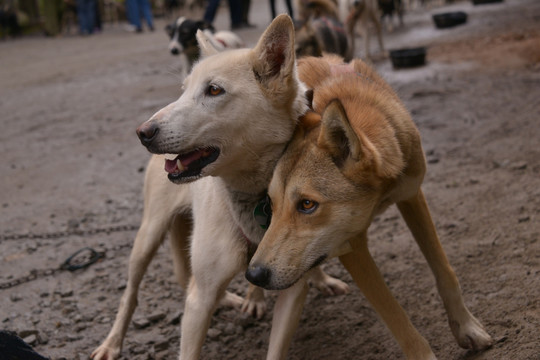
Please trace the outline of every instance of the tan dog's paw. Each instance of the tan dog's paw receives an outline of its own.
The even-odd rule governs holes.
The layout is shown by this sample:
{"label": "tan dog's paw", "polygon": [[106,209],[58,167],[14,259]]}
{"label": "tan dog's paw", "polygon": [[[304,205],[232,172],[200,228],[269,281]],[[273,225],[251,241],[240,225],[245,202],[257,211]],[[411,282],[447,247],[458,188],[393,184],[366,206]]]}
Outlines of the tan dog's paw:
{"label": "tan dog's paw", "polygon": [[121,350],[120,347],[115,347],[107,345],[107,339],[106,341],[95,350],[94,350],[90,356],[91,359],[96,360],[114,360],[118,358],[119,358]]}
{"label": "tan dog's paw", "polygon": [[476,318],[471,315],[470,319],[460,325],[457,321],[451,321],[450,324],[452,331],[458,343],[462,348],[474,350],[475,351],[487,349],[493,345],[493,340],[489,334],[484,329],[480,322]]}
{"label": "tan dog's paw", "polygon": [[247,295],[243,302],[241,309],[242,312],[247,313],[259,320],[263,317],[266,312],[267,306],[265,300],[264,293],[263,289],[251,284],[248,289]]}
{"label": "tan dog's paw", "polygon": [[311,286],[315,287],[325,295],[333,296],[346,294],[350,292],[350,287],[344,282],[336,278],[334,278],[326,274],[320,267],[316,267],[308,273],[308,281]]}

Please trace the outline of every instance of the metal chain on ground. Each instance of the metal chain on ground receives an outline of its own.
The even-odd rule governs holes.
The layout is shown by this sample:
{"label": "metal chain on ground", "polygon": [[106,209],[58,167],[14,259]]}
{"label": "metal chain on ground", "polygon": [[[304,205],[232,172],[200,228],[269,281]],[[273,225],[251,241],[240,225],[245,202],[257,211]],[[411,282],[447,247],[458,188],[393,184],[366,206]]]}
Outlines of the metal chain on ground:
{"label": "metal chain on ground", "polygon": [[[63,270],[74,271],[78,269],[84,268],[94,263],[105,256],[103,252],[98,252],[90,248],[86,247],[79,250],[69,257],[60,267],[48,269],[35,270],[31,270],[30,274],[4,283],[0,283],[0,290],[6,289],[41,278],[51,276]],[[7,240],[34,239],[53,239],[72,236],[80,236],[102,234],[107,234],[117,232],[138,230],[138,226],[130,225],[120,225],[104,228],[81,230],[63,231],[50,233],[34,234],[30,233],[24,234],[0,235],[0,241]],[[77,256],[85,252],[90,252],[90,257],[86,262],[77,260]],[[117,250],[131,246],[131,242],[128,244],[113,246],[112,250]]]}
{"label": "metal chain on ground", "polygon": [[56,268],[54,269],[36,270],[32,270],[29,275],[22,277],[0,284],[0,290],[2,290],[17,286],[18,285],[32,281],[42,277],[51,276],[63,269],[59,268]]}
{"label": "metal chain on ground", "polygon": [[11,234],[0,234],[0,241],[9,240],[38,239],[53,239],[72,236],[81,236],[101,234],[108,234],[116,232],[129,231],[137,230],[139,226],[131,225],[119,225],[103,228],[92,229],[84,230],[71,230],[55,232],[45,233],[33,233]]}

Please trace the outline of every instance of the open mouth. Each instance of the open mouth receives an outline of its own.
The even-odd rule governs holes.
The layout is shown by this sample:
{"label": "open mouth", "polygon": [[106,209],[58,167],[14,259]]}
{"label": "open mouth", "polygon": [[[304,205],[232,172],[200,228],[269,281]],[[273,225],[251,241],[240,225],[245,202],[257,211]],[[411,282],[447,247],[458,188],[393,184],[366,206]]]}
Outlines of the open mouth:
{"label": "open mouth", "polygon": [[210,164],[217,160],[221,151],[218,148],[210,147],[201,148],[179,155],[174,159],[166,159],[165,164],[165,170],[168,174],[169,180],[173,182],[185,182],[192,181],[200,177],[203,169]]}

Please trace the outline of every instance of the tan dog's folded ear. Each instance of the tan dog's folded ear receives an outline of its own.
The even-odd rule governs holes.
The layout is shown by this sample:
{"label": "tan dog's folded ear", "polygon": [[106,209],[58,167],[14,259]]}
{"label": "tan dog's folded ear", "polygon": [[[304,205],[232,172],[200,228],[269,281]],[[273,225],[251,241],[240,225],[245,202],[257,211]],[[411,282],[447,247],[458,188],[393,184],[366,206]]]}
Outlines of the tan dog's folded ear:
{"label": "tan dog's folded ear", "polygon": [[[321,129],[317,140],[318,146],[328,149],[329,153],[338,167],[343,170],[346,165],[351,165],[357,168],[370,169],[373,173],[385,178],[393,178],[399,175],[405,165],[403,158],[402,152],[395,137],[395,133],[391,127],[387,127],[385,133],[391,141],[387,141],[379,142],[377,146],[371,141],[366,132],[371,130],[367,128],[361,131],[355,131],[349,119],[343,106],[339,100],[333,100],[324,110],[321,121]],[[382,125],[382,120],[378,122],[380,128]],[[377,116],[375,112],[369,116]]]}
{"label": "tan dog's folded ear", "polygon": [[359,161],[363,154],[362,143],[351,126],[344,108],[339,100],[333,100],[325,109],[322,116],[322,127],[319,135],[318,142],[319,146],[326,147],[339,168],[349,158],[355,161]]}
{"label": "tan dog's folded ear", "polygon": [[279,91],[279,88],[288,77],[292,82],[295,63],[294,38],[294,27],[291,19],[288,15],[282,14],[275,18],[263,34],[253,51],[253,70],[257,79],[266,87],[274,91]]}
{"label": "tan dog's folded ear", "polygon": [[196,34],[197,41],[201,52],[201,57],[206,57],[214,54],[219,52],[219,51],[214,45],[210,38],[203,31],[199,29]]}

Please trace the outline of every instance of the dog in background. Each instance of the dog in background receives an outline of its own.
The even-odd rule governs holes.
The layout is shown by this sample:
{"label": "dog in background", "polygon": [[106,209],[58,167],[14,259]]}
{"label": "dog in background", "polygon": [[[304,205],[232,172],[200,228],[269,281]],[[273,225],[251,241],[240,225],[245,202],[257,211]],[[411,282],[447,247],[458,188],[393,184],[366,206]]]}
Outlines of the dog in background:
{"label": "dog in background", "polygon": [[464,302],[457,278],[443,250],[421,188],[426,169],[426,165],[419,132],[405,107],[391,88],[373,69],[359,59],[345,64],[340,57],[328,55],[322,58],[303,58],[298,61],[300,79],[312,93],[312,116],[304,116],[285,152],[276,165],[268,191],[272,208],[272,220],[249,265],[246,276],[253,284],[269,289],[286,289],[296,283],[309,269],[332,257],[338,257],[396,339],[408,360],[434,360],[435,356],[427,342],[414,327],[407,315],[391,293],[370,254],[367,245],[367,233],[373,218],[395,203],[434,273],[438,290],[447,313],[451,330],[459,345],[465,349],[480,350],[490,347],[493,341],[481,324],[469,311]]}
{"label": "dog in background", "polygon": [[394,15],[397,15],[399,23],[399,26],[403,26],[403,20],[404,8],[402,0],[378,0],[378,4],[381,11],[381,21],[383,24],[386,23],[387,30],[390,32],[393,31],[394,21]]}
{"label": "dog in background", "polygon": [[344,25],[339,19],[337,5],[331,0],[296,0],[296,7],[299,13],[295,31],[295,44],[297,57],[308,56],[321,56],[325,53],[333,53],[341,56],[345,58],[350,58],[350,54],[349,47]]}
{"label": "dog in background", "polygon": [[[375,30],[379,45],[380,51],[384,53],[384,47],[382,35],[382,28],[380,18],[380,9],[377,0],[355,0],[348,7],[348,12],[345,23],[349,40],[350,51],[353,57],[356,57],[355,48],[356,28],[358,27],[360,34],[364,41],[364,57],[367,61],[371,61],[370,46],[370,34],[369,25],[372,24]],[[340,0],[344,2],[349,0]]]}
{"label": "dog in background", "polygon": [[180,56],[181,62],[181,72],[182,78],[185,78],[191,69],[195,61],[197,61],[200,55],[200,52],[196,37],[197,30],[202,30],[215,47],[222,50],[244,47],[244,41],[237,35],[230,31],[220,31],[216,32],[213,26],[201,20],[192,20],[185,17],[180,17],[174,22],[167,25],[165,29],[170,39],[168,47],[171,54]]}
{"label": "dog in background", "polygon": [[163,0],[163,12],[165,16],[166,19],[177,18],[180,11],[181,5],[181,1],[177,0]]}

